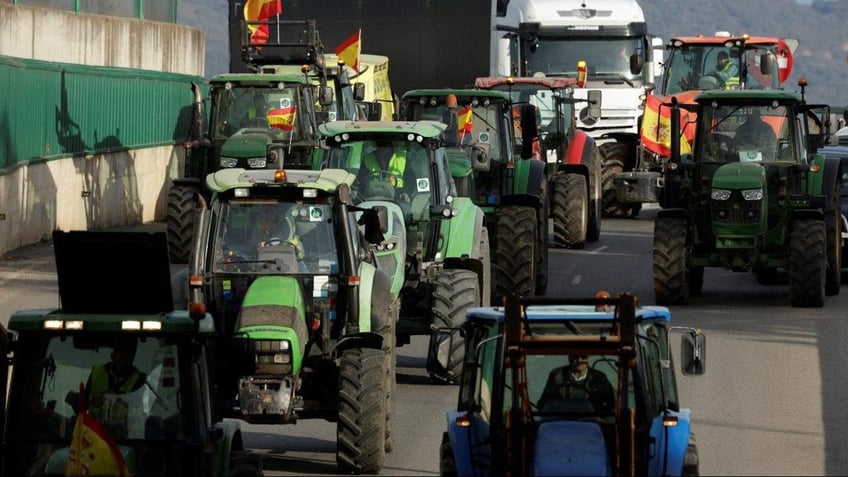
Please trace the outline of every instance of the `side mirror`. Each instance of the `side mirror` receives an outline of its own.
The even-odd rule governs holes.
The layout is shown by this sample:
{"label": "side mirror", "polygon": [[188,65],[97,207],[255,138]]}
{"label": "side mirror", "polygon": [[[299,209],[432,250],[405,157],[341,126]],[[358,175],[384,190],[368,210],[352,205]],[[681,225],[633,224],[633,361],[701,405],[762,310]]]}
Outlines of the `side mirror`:
{"label": "side mirror", "polygon": [[458,328],[432,328],[430,335],[426,364],[426,368],[429,374],[437,378],[448,382],[455,381],[460,377],[455,375],[451,372],[449,360],[451,355],[450,351],[454,346],[454,342],[458,341],[457,345],[461,344],[462,337]]}
{"label": "side mirror", "polygon": [[372,244],[379,244],[384,240],[385,234],[388,230],[388,209],[384,206],[376,206],[365,210],[360,222],[365,228],[364,233],[366,241]]}
{"label": "side mirror", "polygon": [[641,56],[638,52],[634,52],[629,58],[629,65],[630,71],[633,75],[637,75],[641,73],[644,64],[643,60]]}
{"label": "side mirror", "polygon": [[596,119],[601,117],[602,92],[599,90],[590,90],[587,92],[588,112],[589,116]]}
{"label": "side mirror", "polygon": [[472,148],[472,157],[471,164],[473,170],[484,172],[488,172],[491,168],[490,144],[484,144],[475,144]]}
{"label": "side mirror", "polygon": [[375,101],[370,103],[366,103],[370,106],[368,108],[367,119],[370,121],[379,121],[382,116],[382,105],[379,101]]}
{"label": "side mirror", "polygon": [[760,64],[760,73],[763,75],[768,75],[773,73],[775,69],[774,66],[774,57],[769,53],[764,53],[759,56]]}
{"label": "side mirror", "polygon": [[705,335],[701,332],[693,329],[688,333],[683,335],[681,339],[681,372],[685,375],[703,375],[705,372],[705,366],[706,340]]}
{"label": "side mirror", "polygon": [[362,82],[358,82],[353,85],[353,89],[354,101],[363,101],[365,97],[365,84]]}
{"label": "side mirror", "polygon": [[319,104],[325,107],[333,105],[333,99],[334,97],[332,88],[328,86],[320,87]]}
{"label": "side mirror", "polygon": [[520,120],[522,135],[522,144],[521,157],[524,159],[528,159],[532,157],[532,149],[534,140],[538,137],[538,130],[539,126],[537,122],[536,107],[529,104],[525,104],[520,106]]}

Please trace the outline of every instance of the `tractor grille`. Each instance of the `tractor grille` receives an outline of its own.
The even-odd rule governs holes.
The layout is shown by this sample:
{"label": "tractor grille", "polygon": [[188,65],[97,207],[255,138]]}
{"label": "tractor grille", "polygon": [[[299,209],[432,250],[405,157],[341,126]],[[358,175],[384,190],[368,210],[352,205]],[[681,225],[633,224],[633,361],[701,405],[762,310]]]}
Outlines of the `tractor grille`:
{"label": "tractor grille", "polygon": [[742,196],[740,190],[734,190],[728,200],[711,200],[712,210],[712,218],[714,223],[729,224],[750,224],[757,223],[760,219],[762,212],[762,200],[745,200]]}

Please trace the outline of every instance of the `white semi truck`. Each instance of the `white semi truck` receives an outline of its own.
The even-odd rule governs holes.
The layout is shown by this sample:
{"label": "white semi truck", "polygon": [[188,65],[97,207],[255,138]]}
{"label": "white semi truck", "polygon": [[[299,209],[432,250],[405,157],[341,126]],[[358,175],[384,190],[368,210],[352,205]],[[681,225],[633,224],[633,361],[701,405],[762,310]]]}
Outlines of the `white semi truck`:
{"label": "white semi truck", "polygon": [[510,0],[509,9],[519,13],[519,26],[533,38],[527,45],[524,57],[525,70],[522,75],[538,75],[579,77],[578,64],[585,62],[585,84],[575,91],[575,98],[585,98],[587,90],[601,90],[603,99],[601,117],[588,116],[588,102],[577,108],[577,126],[590,134],[598,143],[603,162],[604,213],[609,216],[634,215],[640,209],[637,204],[623,204],[616,201],[613,179],[618,175],[647,166],[639,161],[639,132],[644,96],[654,87],[655,79],[661,74],[663,41],[649,33],[643,12],[637,0]]}

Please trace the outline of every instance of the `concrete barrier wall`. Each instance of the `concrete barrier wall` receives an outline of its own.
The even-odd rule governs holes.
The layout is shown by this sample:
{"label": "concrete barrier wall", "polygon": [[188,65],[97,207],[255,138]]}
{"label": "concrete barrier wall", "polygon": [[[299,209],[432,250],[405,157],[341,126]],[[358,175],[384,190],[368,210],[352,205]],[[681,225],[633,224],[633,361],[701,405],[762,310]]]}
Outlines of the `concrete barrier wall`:
{"label": "concrete barrier wall", "polygon": [[[110,154],[31,163],[17,167],[0,176],[0,253],[49,238],[54,229],[81,230],[160,221],[164,219],[170,180],[182,170],[184,151],[181,146],[167,146]],[[203,76],[204,72],[205,38],[204,31],[190,27],[135,19],[83,14],[0,3],[0,55],[76,64],[135,68]]]}

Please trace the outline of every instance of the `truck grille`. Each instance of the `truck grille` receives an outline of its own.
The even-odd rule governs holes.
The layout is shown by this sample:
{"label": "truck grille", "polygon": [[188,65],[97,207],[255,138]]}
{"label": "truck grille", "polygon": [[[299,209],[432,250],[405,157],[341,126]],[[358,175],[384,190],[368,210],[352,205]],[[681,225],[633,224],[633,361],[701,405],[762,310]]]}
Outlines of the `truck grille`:
{"label": "truck grille", "polygon": [[762,200],[745,200],[742,196],[740,191],[734,190],[728,200],[711,200],[712,212],[712,218],[714,223],[730,224],[750,224],[757,223],[760,219],[762,212]]}

